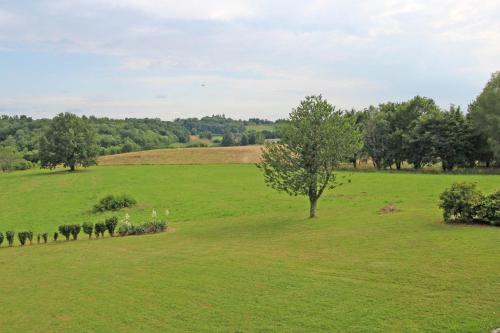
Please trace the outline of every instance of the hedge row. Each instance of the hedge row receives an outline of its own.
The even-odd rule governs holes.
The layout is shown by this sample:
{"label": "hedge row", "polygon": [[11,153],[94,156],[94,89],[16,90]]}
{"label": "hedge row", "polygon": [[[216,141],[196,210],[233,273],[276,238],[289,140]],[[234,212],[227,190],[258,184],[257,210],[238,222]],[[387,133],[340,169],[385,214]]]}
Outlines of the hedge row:
{"label": "hedge row", "polygon": [[470,183],[454,183],[451,187],[443,192],[440,196],[441,203],[438,206],[444,210],[443,214],[444,220],[447,223],[490,224],[488,225],[500,226],[500,190],[486,196],[476,189],[476,184]]}
{"label": "hedge row", "polygon": [[[53,241],[57,241],[59,237],[59,234],[63,235],[68,242],[71,238],[76,241],[82,230],[90,239],[94,233],[96,239],[100,237],[104,237],[106,230],[111,237],[115,236],[115,231],[118,224],[118,217],[111,217],[102,222],[93,224],[89,222],[86,222],[81,225],[79,224],[67,224],[58,226],[58,232],[53,233]],[[121,224],[118,231],[120,236],[137,235],[162,232],[167,229],[167,225],[165,221],[155,221],[157,220],[138,225],[134,225],[126,221]],[[33,231],[23,231],[17,233],[18,240],[22,247],[25,245],[28,240],[31,245],[33,242]],[[7,231],[5,235],[0,231],[0,247],[5,239],[7,240],[9,246],[13,246],[15,238],[15,231]],[[49,238],[49,233],[45,232],[37,235],[37,243],[47,243]]]}

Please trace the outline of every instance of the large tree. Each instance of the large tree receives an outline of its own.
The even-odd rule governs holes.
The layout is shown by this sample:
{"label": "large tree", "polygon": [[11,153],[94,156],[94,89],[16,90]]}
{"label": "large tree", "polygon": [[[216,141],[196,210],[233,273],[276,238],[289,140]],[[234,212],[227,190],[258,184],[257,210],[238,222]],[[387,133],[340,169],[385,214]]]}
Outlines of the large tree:
{"label": "large tree", "polygon": [[333,172],[340,162],[348,161],[361,148],[361,136],[358,130],[353,117],[349,117],[336,109],[320,96],[307,96],[291,113],[289,119],[282,129],[280,142],[266,144],[262,154],[262,159],[258,166],[262,169],[266,183],[277,190],[286,192],[291,195],[307,195],[310,203],[310,217],[316,217],[317,202],[327,187],[333,188],[336,184],[336,176]]}
{"label": "large tree", "polygon": [[497,164],[500,163],[500,72],[495,72],[481,93],[469,107],[469,116],[475,128],[476,132],[483,134],[487,139],[495,158]]}
{"label": "large tree", "polygon": [[40,140],[40,159],[42,168],[54,168],[61,164],[73,171],[79,165],[86,167],[95,164],[97,154],[96,133],[86,117],[81,118],[71,113],[61,113],[53,119],[49,127]]}

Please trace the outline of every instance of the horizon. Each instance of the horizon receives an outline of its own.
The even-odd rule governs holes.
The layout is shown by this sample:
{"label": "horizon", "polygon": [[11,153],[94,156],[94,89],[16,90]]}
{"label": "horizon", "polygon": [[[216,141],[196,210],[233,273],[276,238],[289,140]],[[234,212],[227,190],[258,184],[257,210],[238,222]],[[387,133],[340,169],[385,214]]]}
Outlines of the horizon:
{"label": "horizon", "polygon": [[398,1],[380,0],[353,4],[348,1],[273,1],[209,1],[195,5],[194,1],[179,3],[172,1],[127,0],[55,1],[43,0],[21,2],[7,1],[0,4],[0,72],[3,78],[0,84],[0,114],[29,116],[35,119],[50,118],[61,112],[116,119],[135,118],[156,118],[167,120],[222,114],[234,119],[259,118],[273,120],[285,118],[305,95],[322,94],[331,104],[343,109],[361,110],[371,105],[408,100],[417,95],[432,98],[442,109],[456,104],[466,113],[468,104],[480,93],[492,74],[500,69],[500,2],[486,0],[479,5],[466,1]]}

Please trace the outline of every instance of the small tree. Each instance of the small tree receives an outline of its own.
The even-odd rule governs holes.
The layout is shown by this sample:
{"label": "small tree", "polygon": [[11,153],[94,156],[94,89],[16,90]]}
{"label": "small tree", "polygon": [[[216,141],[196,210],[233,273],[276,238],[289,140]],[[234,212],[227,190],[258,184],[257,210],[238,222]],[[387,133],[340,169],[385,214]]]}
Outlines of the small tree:
{"label": "small tree", "polygon": [[71,226],[69,225],[60,225],[58,229],[60,233],[64,236],[65,236],[66,240],[69,241],[71,234]]}
{"label": "small tree", "polygon": [[7,231],[6,233],[6,237],[10,247],[13,246],[14,239],[15,235],[15,232],[13,231]]}
{"label": "small tree", "polygon": [[228,131],[224,133],[221,143],[222,146],[233,146],[235,142],[234,141],[234,134]]}
{"label": "small tree", "polygon": [[102,238],[103,236],[104,238],[104,233],[106,230],[106,225],[104,223],[100,222],[95,224],[95,232],[96,238],[98,238],[100,234]]}
{"label": "small tree", "polygon": [[32,245],[33,237],[33,233],[32,231],[28,231],[27,234],[27,238],[29,239],[30,243],[30,245]]}
{"label": "small tree", "polygon": [[46,232],[42,234],[42,237],[45,244],[47,243],[48,239],[48,233]]}
{"label": "small tree", "polygon": [[25,245],[28,234],[27,232],[18,232],[18,239],[22,247],[23,246]]}
{"label": "small tree", "polygon": [[2,244],[4,240],[4,236],[2,232],[0,232],[0,247],[1,245]]}
{"label": "small tree", "polygon": [[262,154],[262,160],[258,167],[263,171],[265,180],[269,186],[292,195],[308,195],[310,203],[310,218],[315,217],[317,203],[323,192],[328,187],[332,188],[337,185],[336,176],[333,172],[340,162],[347,161],[361,148],[361,135],[358,130],[353,117],[348,117],[336,110],[321,96],[307,96],[290,115],[288,123],[283,126],[280,143],[266,144]]}
{"label": "small tree", "polygon": [[240,144],[243,146],[247,146],[249,143],[249,139],[247,135],[245,134],[244,133],[241,137]]}
{"label": "small tree", "polygon": [[89,239],[91,238],[93,231],[94,227],[92,223],[88,222],[85,222],[82,227],[83,227],[83,232],[88,235]]}
{"label": "small tree", "polygon": [[57,242],[58,238],[58,234],[59,236],[58,232],[54,232],[53,238],[54,242]]}
{"label": "small tree", "polygon": [[41,238],[41,236],[38,232],[37,237],[37,244],[40,244]]}
{"label": "small tree", "polygon": [[113,237],[115,229],[118,223],[118,218],[115,216],[112,217],[105,220],[105,222],[106,229],[107,229],[111,237]]}
{"label": "small tree", "polygon": [[77,224],[74,224],[70,226],[70,231],[73,238],[73,240],[77,240],[79,234],[81,230],[81,225]]}

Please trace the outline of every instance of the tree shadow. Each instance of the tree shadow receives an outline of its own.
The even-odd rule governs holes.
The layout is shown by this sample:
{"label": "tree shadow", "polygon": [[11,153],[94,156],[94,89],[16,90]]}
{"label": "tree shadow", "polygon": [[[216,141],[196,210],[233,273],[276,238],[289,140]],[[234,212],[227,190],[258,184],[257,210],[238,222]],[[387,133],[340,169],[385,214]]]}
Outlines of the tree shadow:
{"label": "tree shadow", "polygon": [[74,171],[70,171],[69,169],[58,169],[56,170],[46,170],[48,171],[43,170],[43,172],[29,173],[28,175],[28,173],[23,176],[28,177],[43,177],[52,176],[52,177],[68,175],[74,175],[83,174],[91,172],[91,170],[87,169],[78,169]]}

